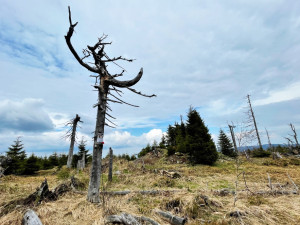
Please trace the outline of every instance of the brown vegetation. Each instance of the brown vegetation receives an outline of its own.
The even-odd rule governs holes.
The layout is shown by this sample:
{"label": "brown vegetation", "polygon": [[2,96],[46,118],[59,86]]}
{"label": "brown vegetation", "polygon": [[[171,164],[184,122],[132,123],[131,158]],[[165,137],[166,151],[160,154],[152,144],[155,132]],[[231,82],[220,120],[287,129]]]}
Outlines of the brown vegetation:
{"label": "brown vegetation", "polygon": [[[57,186],[74,175],[85,185],[77,192],[71,191],[67,192],[54,201],[43,202],[33,207],[44,224],[104,224],[106,217],[110,215],[120,215],[126,213],[139,217],[144,216],[162,224],[169,224],[154,212],[158,210],[169,212],[173,215],[183,218],[187,218],[187,225],[204,224],[300,224],[300,194],[277,194],[271,191],[269,186],[268,173],[272,182],[272,190],[279,190],[294,191],[295,187],[292,181],[299,187],[300,179],[299,175],[300,169],[295,160],[287,158],[271,163],[271,159],[254,159],[250,162],[244,159],[241,166],[245,173],[245,177],[249,190],[246,189],[242,175],[238,188],[236,205],[234,208],[234,183],[236,178],[234,161],[224,158],[220,160],[213,166],[192,166],[185,164],[172,163],[167,159],[163,157],[152,160],[145,155],[144,170],[142,160],[131,161],[119,160],[114,162],[113,177],[112,182],[108,182],[107,172],[108,168],[103,171],[101,190],[107,192],[127,190],[132,191],[125,195],[113,195],[101,194],[101,204],[93,204],[86,201],[86,191],[88,182],[89,168],[79,172],[62,168],[63,172],[54,170],[48,171],[40,171],[37,176],[24,177],[20,176],[5,176],[0,184],[0,213],[4,204],[17,199],[24,198],[36,191],[46,176],[50,189],[53,190]],[[19,224],[27,208],[16,205],[14,209],[0,218],[0,224]],[[160,170],[178,172],[181,176],[175,179],[159,173]],[[153,194],[142,194],[141,190],[164,190]],[[220,194],[222,189],[226,190],[226,194]],[[265,191],[258,195],[259,191]],[[60,176],[61,172],[65,176]]]}

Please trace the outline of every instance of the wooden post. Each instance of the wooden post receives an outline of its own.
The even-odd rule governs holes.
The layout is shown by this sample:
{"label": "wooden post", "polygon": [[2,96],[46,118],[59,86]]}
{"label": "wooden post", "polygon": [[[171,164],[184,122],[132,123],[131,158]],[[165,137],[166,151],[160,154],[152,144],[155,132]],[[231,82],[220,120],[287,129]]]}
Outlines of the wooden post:
{"label": "wooden post", "polygon": [[111,182],[112,182],[112,177],[113,163],[113,152],[112,148],[109,148],[109,166],[108,181]]}

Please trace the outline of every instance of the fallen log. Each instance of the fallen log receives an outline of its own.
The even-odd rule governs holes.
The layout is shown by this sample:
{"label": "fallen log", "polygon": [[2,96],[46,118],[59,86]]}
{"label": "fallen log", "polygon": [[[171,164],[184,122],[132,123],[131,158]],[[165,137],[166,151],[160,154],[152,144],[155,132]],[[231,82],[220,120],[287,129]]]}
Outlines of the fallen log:
{"label": "fallen log", "polygon": [[279,190],[273,190],[271,191],[260,191],[254,192],[254,194],[261,195],[290,195],[295,194],[295,195],[299,193],[296,191]]}
{"label": "fallen log", "polygon": [[177,172],[172,172],[164,170],[160,170],[161,175],[167,175],[165,176],[169,177],[173,179],[179,178],[182,176]]}
{"label": "fallen log", "polygon": [[37,215],[33,210],[29,209],[28,209],[24,215],[22,221],[22,225],[43,225],[41,221]]}
{"label": "fallen log", "polygon": [[174,192],[178,192],[183,190],[162,190],[164,191],[158,190],[149,190],[135,191],[125,190],[123,191],[107,191],[101,192],[101,194],[108,195],[126,195],[132,193],[146,195],[154,195],[167,193]]}
{"label": "fallen log", "polygon": [[187,222],[187,218],[183,218],[172,215],[171,213],[162,211],[157,209],[156,211],[155,209],[155,213],[162,217],[162,218],[170,223],[170,224],[175,225],[183,225]]}
{"label": "fallen log", "polygon": [[230,194],[234,195],[235,193],[235,191],[233,190],[228,189],[230,188],[222,188],[224,189],[216,190],[214,191],[214,195],[223,196],[232,195]]}
{"label": "fallen log", "polygon": [[152,225],[161,225],[159,223],[147,217],[142,216],[140,217],[139,217],[141,221],[150,223]]}
{"label": "fallen log", "polygon": [[121,215],[111,215],[105,218],[105,224],[111,224],[109,223],[116,224],[133,225],[141,225],[141,224],[135,217],[130,214],[124,213],[119,214]]}
{"label": "fallen log", "polygon": [[141,225],[143,221],[144,222],[150,223],[152,225],[160,225],[159,223],[147,217],[142,216],[140,217],[131,215],[131,214],[126,213],[122,213],[119,215],[111,215],[105,218],[105,224],[110,224],[108,223],[116,224],[133,225]]}

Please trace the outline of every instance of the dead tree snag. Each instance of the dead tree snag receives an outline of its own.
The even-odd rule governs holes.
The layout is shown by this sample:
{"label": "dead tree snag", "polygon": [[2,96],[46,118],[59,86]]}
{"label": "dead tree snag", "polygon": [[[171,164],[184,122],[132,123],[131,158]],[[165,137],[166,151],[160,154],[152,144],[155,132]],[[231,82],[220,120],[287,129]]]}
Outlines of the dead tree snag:
{"label": "dead tree snag", "polygon": [[299,144],[297,136],[297,133],[295,128],[293,124],[291,123],[289,124],[293,132],[293,135],[289,135],[294,137],[297,149],[299,150]]}
{"label": "dead tree snag", "polygon": [[[111,44],[111,42],[104,42],[108,35],[104,35],[98,39],[98,42],[92,46],[88,45],[86,49],[83,50],[83,57],[80,57],[72,46],[71,39],[75,28],[78,23],[72,24],[71,11],[69,6],[69,21],[70,25],[66,36],[65,37],[68,48],[81,66],[96,74],[91,76],[96,79],[94,87],[98,92],[98,102],[93,106],[98,108],[97,109],[96,128],[95,126],[92,164],[87,199],[88,201],[97,203],[100,202],[100,197],[99,192],[101,176],[101,167],[104,130],[104,126],[114,127],[115,124],[109,119],[106,117],[115,118],[108,113],[107,110],[111,110],[108,104],[110,102],[122,104],[126,104],[137,107],[122,100],[120,97],[123,92],[117,88],[125,88],[137,94],[147,97],[153,97],[156,95],[146,95],[130,87],[134,85],[141,79],[144,70],[141,68],[137,76],[131,80],[124,81],[120,81],[114,78],[124,75],[122,74],[126,71],[123,69],[121,73],[113,75],[108,72],[107,67],[107,63],[113,63],[119,65],[115,62],[121,60],[130,62],[134,59],[127,59],[120,56],[118,57],[110,58],[104,51],[105,46]],[[83,60],[92,57],[93,63],[89,64]]]}
{"label": "dead tree snag", "polygon": [[255,117],[252,107],[249,93],[247,96],[247,97],[249,108],[249,117],[252,121],[256,132],[256,136],[258,141],[259,147],[261,149],[263,149],[262,146],[258,130]]}
{"label": "dead tree snag", "polygon": [[260,139],[259,133],[257,127],[255,118],[251,103],[250,96],[251,95],[247,95],[248,102],[249,108],[249,118],[252,120],[255,130],[258,143],[260,149],[263,149],[262,146]]}
{"label": "dead tree snag", "polygon": [[70,146],[69,150],[67,163],[67,167],[70,168],[72,167],[72,163],[73,155],[74,145],[76,137],[76,131],[78,122],[82,122],[79,117],[77,113],[76,116],[76,117],[69,121],[64,125],[69,126],[70,126],[70,129],[69,129],[64,137],[68,139],[69,137],[70,139]]}

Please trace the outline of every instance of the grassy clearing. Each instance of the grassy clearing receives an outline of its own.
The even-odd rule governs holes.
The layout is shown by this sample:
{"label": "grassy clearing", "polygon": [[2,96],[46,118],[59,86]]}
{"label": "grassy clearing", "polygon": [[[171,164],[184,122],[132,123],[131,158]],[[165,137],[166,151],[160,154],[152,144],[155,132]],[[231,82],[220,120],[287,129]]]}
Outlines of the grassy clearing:
{"label": "grassy clearing", "polygon": [[[124,196],[101,196],[102,204],[92,204],[86,201],[86,195],[70,192],[62,196],[56,202],[45,202],[34,208],[40,217],[44,224],[103,224],[105,216],[122,212],[148,216],[163,224],[168,224],[154,214],[153,209],[158,208],[165,211],[169,211],[175,215],[188,217],[188,225],[205,224],[300,224],[300,195],[273,196],[269,195],[253,195],[245,190],[244,181],[240,175],[238,190],[238,200],[234,208],[233,203],[233,195],[221,196],[215,194],[216,190],[226,188],[233,190],[236,177],[235,165],[233,160],[221,159],[213,166],[178,164],[172,164],[165,158],[158,159],[148,155],[144,159],[146,170],[141,169],[143,163],[138,160],[130,162],[119,160],[115,162],[114,172],[120,171],[119,175],[114,174],[112,183],[108,183],[106,169],[102,178],[102,189],[107,191],[124,190],[176,190],[176,192],[167,192],[153,196],[134,193]],[[241,170],[245,171],[245,177],[250,191],[269,190],[267,176],[269,172],[273,184],[280,183],[288,190],[292,190],[293,186],[288,178],[287,173],[299,187],[300,185],[300,168],[296,159],[286,159],[274,161],[270,159],[254,159],[250,162],[243,159]],[[87,186],[89,181],[89,167],[80,172],[63,168],[59,172],[54,169],[47,171],[41,171],[35,176],[26,177],[18,176],[8,176],[3,178],[0,184],[0,204],[29,195],[34,192],[46,176],[50,190],[73,175]],[[0,218],[0,224],[19,224],[25,209],[17,206],[12,212]],[[173,179],[162,175],[157,171],[162,170],[177,171],[182,175],[179,179]],[[208,196],[210,200],[215,202],[218,206],[206,207],[201,195]],[[229,213],[235,210],[243,211],[246,215],[239,218],[230,217]]]}

